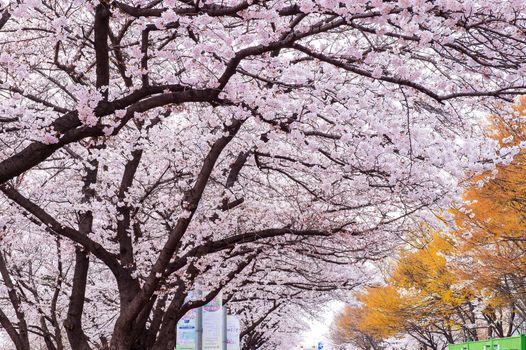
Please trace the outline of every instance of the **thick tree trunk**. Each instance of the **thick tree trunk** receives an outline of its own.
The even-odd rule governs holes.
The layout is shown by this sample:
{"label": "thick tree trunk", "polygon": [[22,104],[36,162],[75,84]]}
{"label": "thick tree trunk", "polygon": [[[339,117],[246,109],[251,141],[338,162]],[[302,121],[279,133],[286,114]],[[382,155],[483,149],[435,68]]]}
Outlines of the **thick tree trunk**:
{"label": "thick tree trunk", "polygon": [[75,253],[75,268],[69,306],[66,321],[65,319],[64,324],[70,345],[73,349],[84,350],[89,350],[91,349],[87,341],[87,339],[82,329],[82,318],[88,270],[89,268],[89,259],[86,253],[80,248],[76,248]]}

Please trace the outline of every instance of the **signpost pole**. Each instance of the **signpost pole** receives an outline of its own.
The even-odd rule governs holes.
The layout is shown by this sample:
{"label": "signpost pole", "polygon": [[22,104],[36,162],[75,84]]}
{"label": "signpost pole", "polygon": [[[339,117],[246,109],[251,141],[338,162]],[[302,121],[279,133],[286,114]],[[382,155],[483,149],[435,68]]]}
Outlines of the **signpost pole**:
{"label": "signpost pole", "polygon": [[222,349],[225,350],[227,350],[227,311],[225,306],[224,305],[222,309],[223,317],[223,345]]}
{"label": "signpost pole", "polygon": [[203,330],[202,315],[203,311],[202,307],[197,308],[197,313],[196,332],[196,349],[198,350],[202,350],[202,340]]}

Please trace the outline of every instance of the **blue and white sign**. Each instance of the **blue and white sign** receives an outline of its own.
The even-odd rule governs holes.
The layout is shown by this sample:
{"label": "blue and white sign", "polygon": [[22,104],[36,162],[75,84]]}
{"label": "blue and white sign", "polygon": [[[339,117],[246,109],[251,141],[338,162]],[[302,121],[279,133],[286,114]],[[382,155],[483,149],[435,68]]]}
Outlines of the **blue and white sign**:
{"label": "blue and white sign", "polygon": [[191,310],[180,319],[177,324],[177,337],[176,350],[197,350],[197,309]]}

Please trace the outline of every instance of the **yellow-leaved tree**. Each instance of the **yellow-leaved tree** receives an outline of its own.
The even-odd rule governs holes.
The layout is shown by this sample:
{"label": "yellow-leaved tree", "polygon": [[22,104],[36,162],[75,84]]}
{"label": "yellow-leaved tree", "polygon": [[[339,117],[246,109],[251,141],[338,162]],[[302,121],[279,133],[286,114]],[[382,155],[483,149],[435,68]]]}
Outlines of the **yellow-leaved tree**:
{"label": "yellow-leaved tree", "polygon": [[[447,344],[456,340],[455,335],[476,339],[477,335],[469,325],[475,322],[474,293],[459,280],[457,272],[448,264],[446,255],[451,254],[454,249],[451,241],[437,232],[432,231],[419,235],[412,245],[419,248],[402,252],[386,281],[386,285],[370,287],[356,296],[361,307],[351,309],[354,316],[353,329],[374,339],[381,344],[381,340],[401,335],[409,335],[424,347],[435,350],[443,349]],[[335,322],[334,328],[344,327],[346,323],[340,320],[349,317],[347,309]]]}
{"label": "yellow-leaved tree", "polygon": [[362,324],[363,308],[359,306],[346,306],[337,316],[331,329],[330,336],[332,342],[339,345],[346,344],[351,344],[360,349],[369,350],[380,350],[384,349],[382,342],[382,338],[366,329],[363,328]]}
{"label": "yellow-leaved tree", "polygon": [[464,278],[478,290],[486,305],[484,316],[490,324],[490,335],[507,336],[513,333],[518,323],[517,318],[526,319],[526,151],[518,148],[526,139],[526,124],[524,120],[526,113],[526,97],[515,106],[515,114],[513,118],[494,117],[492,125],[493,137],[499,140],[508,152],[519,152],[509,164],[500,164],[493,173],[485,173],[474,177],[473,185],[466,189],[464,196],[464,205],[454,211],[456,223],[456,239],[459,243],[457,254],[458,260],[457,265]]}

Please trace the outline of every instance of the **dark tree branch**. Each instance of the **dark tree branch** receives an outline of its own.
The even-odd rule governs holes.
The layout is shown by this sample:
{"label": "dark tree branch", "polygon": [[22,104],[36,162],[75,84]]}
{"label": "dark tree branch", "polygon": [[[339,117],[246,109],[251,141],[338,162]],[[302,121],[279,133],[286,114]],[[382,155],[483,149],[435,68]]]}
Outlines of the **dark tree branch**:
{"label": "dark tree branch", "polygon": [[106,101],[108,98],[108,91],[110,74],[109,73],[110,69],[109,64],[109,52],[108,39],[110,30],[109,27],[109,19],[111,14],[108,5],[102,2],[96,6],[95,13],[94,32],[95,37],[94,42],[96,61],[96,85],[97,89],[101,90],[103,96]]}
{"label": "dark tree branch", "polygon": [[53,233],[54,233],[67,238],[79,244],[106,264],[114,274],[116,277],[125,272],[114,255],[109,252],[98,243],[74,229],[70,227],[61,224],[57,221],[49,214],[40,207],[24,196],[14,188],[12,186],[3,184],[5,185],[0,185],[0,190],[11,200],[27,211]]}
{"label": "dark tree branch", "polygon": [[21,301],[17,293],[5,260],[4,253],[0,251],[0,274],[7,289],[8,296],[18,321],[17,327],[18,331],[9,328],[14,328],[14,326],[7,318],[3,312],[0,315],[0,323],[8,327],[6,329],[11,337],[16,346],[17,350],[30,350],[30,346],[28,334],[28,328],[24,312],[23,311]]}

